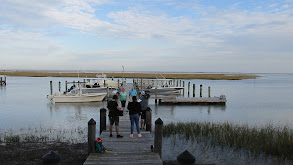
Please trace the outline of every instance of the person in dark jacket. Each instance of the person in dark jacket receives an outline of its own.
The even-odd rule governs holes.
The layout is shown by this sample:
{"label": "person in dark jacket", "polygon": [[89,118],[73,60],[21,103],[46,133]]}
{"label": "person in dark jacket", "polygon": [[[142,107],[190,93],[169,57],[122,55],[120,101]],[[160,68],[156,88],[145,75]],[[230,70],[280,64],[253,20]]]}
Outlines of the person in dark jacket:
{"label": "person in dark jacket", "polygon": [[141,106],[140,103],[137,102],[137,100],[136,96],[133,96],[132,98],[132,102],[129,102],[127,108],[129,111],[130,118],[131,124],[131,132],[130,137],[134,137],[133,136],[134,123],[135,123],[138,135],[138,137],[141,137],[142,136],[140,132],[139,123],[139,117],[140,119],[139,115],[141,110]]}
{"label": "person in dark jacket", "polygon": [[112,127],[115,122],[117,137],[117,138],[121,138],[124,137],[120,135],[119,132],[119,111],[121,111],[121,109],[118,105],[117,100],[118,99],[117,95],[115,95],[111,98],[113,99],[109,101],[107,107],[109,110],[109,116],[110,124],[109,129],[110,133],[110,137],[112,137]]}

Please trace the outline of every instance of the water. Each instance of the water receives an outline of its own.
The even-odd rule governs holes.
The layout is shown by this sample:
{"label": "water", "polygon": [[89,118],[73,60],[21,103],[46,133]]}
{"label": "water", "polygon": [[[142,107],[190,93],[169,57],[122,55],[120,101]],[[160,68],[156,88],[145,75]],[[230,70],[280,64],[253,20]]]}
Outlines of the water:
{"label": "water", "polygon": [[[161,118],[165,124],[180,121],[184,122],[197,121],[210,121],[219,123],[228,121],[234,123],[241,124],[256,125],[261,126],[266,124],[285,125],[292,127],[293,115],[293,74],[262,74],[259,79],[239,80],[185,80],[185,87],[190,82],[196,85],[196,97],[199,97],[199,85],[203,84],[203,97],[208,97],[208,86],[211,86],[211,97],[215,96],[226,95],[227,101],[226,106],[217,106],[211,105],[207,106],[191,105],[155,105],[154,100],[150,100],[149,105],[153,111],[153,124],[157,118]],[[83,78],[68,78],[46,77],[37,78],[33,77],[7,77],[7,86],[0,87],[0,132],[5,132],[9,131],[15,134],[22,133],[29,130],[32,132],[35,130],[47,130],[47,133],[59,130],[59,134],[70,134],[70,130],[78,130],[77,136],[81,134],[83,135],[80,141],[86,141],[87,123],[91,118],[99,121],[99,110],[106,106],[106,102],[92,103],[55,104],[46,98],[46,95],[50,93],[49,81],[53,81],[53,89],[56,93],[58,89],[58,82],[61,81],[62,85],[62,92],[65,88],[64,81],[83,81]],[[187,86],[185,92],[185,98],[187,95]],[[127,79],[128,82],[132,82],[132,79]],[[165,155],[166,159],[171,155]],[[99,122],[97,123],[97,128],[99,128]]]}

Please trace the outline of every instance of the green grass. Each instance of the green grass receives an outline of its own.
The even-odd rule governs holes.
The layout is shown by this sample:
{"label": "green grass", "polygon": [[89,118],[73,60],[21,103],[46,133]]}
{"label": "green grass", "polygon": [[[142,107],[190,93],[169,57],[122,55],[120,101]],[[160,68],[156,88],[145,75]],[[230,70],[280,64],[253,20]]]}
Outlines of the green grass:
{"label": "green grass", "polygon": [[202,123],[198,122],[194,122],[190,123],[172,123],[164,126],[164,137],[179,136],[188,140],[209,143],[215,146],[230,147],[234,147],[236,150],[245,149],[251,152],[256,156],[263,154],[269,155],[276,156],[283,159],[293,159],[293,130],[288,128],[288,126],[280,127],[274,127],[273,125],[269,124],[262,127],[250,127],[247,125],[240,125],[228,123],[228,122],[219,124],[207,122]]}

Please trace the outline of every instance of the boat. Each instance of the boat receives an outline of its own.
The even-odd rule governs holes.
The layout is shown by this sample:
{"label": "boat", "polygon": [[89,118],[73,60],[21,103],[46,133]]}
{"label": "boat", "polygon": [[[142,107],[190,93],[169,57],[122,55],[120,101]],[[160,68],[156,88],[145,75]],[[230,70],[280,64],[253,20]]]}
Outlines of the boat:
{"label": "boat", "polygon": [[82,93],[80,88],[80,90],[72,90],[69,92],[65,92],[62,94],[59,92],[58,92],[53,95],[47,95],[47,98],[54,101],[56,103],[73,103],[90,102],[98,102],[103,100],[107,94],[108,93]]}
{"label": "boat", "polygon": [[156,95],[154,94],[161,95],[168,95],[175,94],[180,95],[182,89],[183,91],[184,87],[181,87],[170,85],[172,83],[172,79],[140,79],[142,80],[137,80],[137,82],[135,82],[137,88],[140,88],[146,92],[152,95]]}

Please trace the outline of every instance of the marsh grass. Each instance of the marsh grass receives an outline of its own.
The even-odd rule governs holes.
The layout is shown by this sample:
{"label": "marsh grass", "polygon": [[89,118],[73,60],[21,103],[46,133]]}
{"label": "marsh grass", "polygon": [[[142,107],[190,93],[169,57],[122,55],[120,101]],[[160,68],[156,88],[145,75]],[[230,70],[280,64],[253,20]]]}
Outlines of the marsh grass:
{"label": "marsh grass", "polygon": [[275,156],[282,159],[286,159],[293,160],[293,130],[288,128],[288,126],[280,127],[276,127],[271,124],[266,125],[262,127],[250,127],[247,125],[240,125],[228,123],[228,122],[219,124],[207,122],[201,123],[200,122],[184,123],[178,122],[180,123],[171,123],[164,126],[164,137],[176,137],[185,138],[185,140],[190,140],[198,143],[201,142],[214,146],[227,147],[232,147],[236,150],[240,150],[244,149],[252,153],[256,157],[262,154],[269,156]]}
{"label": "marsh grass", "polygon": [[[137,78],[154,79],[158,78],[177,79],[201,79],[220,80],[235,80],[250,79],[254,79],[260,76],[255,75],[247,74],[201,74],[181,73],[124,73],[124,77],[127,78]],[[6,70],[5,75],[11,76],[15,76],[36,77],[87,77],[96,77],[97,74],[103,74],[101,73],[89,73],[79,72],[81,73],[73,72],[56,72],[34,71],[7,71]],[[103,73],[105,74],[110,78],[121,78],[123,75],[123,73]],[[0,72],[0,76],[4,74],[4,72]]]}
{"label": "marsh grass", "polygon": [[66,129],[46,128],[41,127],[39,128],[33,128],[35,129],[29,128],[22,128],[18,131],[14,131],[11,129],[7,131],[3,132],[0,132],[0,143],[10,143],[29,142],[61,142],[78,143],[82,143],[87,141],[87,137],[86,132],[87,134],[87,128],[83,128],[77,127],[79,128]]}

